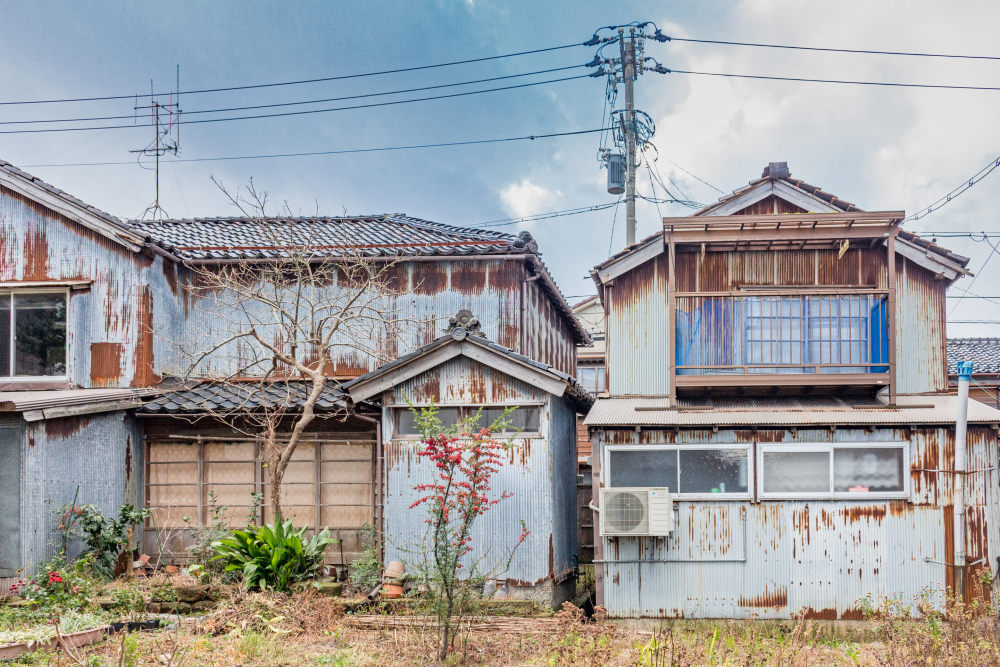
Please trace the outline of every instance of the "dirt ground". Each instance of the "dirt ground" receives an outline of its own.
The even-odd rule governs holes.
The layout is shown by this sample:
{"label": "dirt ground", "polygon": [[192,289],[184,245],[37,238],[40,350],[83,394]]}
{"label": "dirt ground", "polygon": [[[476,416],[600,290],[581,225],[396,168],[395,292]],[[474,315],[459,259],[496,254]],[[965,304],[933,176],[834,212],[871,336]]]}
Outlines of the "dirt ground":
{"label": "dirt ground", "polygon": [[[760,621],[664,621],[645,631],[603,619],[585,622],[580,610],[567,606],[553,618],[478,617],[466,625],[445,665],[591,665],[595,666],[758,665],[1000,665],[997,618],[993,615],[957,613],[949,623],[936,619],[874,619],[836,637],[828,625],[802,619],[784,623]],[[27,664],[137,667],[141,665],[175,666],[437,665],[438,640],[433,623],[399,616],[354,615],[322,596],[300,594],[283,598],[257,594],[239,600],[207,619],[186,619],[171,629],[114,636],[69,656],[64,653],[38,654],[22,661]]]}

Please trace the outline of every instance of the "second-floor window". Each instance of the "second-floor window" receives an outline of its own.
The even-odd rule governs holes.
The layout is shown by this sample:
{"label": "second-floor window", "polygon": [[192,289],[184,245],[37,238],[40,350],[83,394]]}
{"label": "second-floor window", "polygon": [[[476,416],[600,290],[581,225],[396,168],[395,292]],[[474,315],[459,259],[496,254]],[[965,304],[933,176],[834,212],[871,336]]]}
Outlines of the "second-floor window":
{"label": "second-floor window", "polygon": [[578,370],[579,380],[586,390],[594,394],[600,393],[605,391],[605,368],[603,364],[598,365],[579,365]]}
{"label": "second-floor window", "polygon": [[876,294],[854,294],[850,295],[756,295],[725,297],[686,297],[679,299],[676,321],[678,375],[798,373],[887,373],[888,345],[885,295]]}
{"label": "second-floor window", "polygon": [[0,292],[0,378],[16,379],[29,378],[58,378],[66,376],[67,346],[67,294],[63,292],[19,292]]}

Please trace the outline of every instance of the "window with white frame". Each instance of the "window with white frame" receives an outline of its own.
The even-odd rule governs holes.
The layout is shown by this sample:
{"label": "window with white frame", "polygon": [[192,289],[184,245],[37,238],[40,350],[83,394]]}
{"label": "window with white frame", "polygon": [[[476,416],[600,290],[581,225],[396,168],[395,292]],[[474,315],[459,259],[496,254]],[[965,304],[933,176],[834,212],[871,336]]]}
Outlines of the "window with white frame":
{"label": "window with white frame", "polygon": [[0,378],[13,379],[42,378],[61,378],[67,375],[67,295],[66,291],[52,292],[18,292],[0,292]]}
{"label": "window with white frame", "polygon": [[664,487],[674,494],[691,497],[728,497],[747,498],[750,494],[749,444],[724,444],[720,445],[641,445],[605,446],[605,477],[609,487]]}
{"label": "window with white frame", "polygon": [[[479,413],[478,426],[483,427],[488,426],[501,416],[506,408],[502,406],[462,406],[458,407],[442,406],[437,408],[437,415],[445,429]],[[508,426],[501,432],[508,435],[535,434],[539,433],[539,422],[540,406],[518,406],[507,415]],[[395,436],[412,437],[420,435],[413,413],[409,408],[400,407],[394,409],[394,432]]]}
{"label": "window with white frame", "polygon": [[760,444],[758,448],[759,494],[761,498],[855,498],[859,497],[904,498],[909,496],[908,475],[909,466],[907,442],[880,443],[869,442],[864,443],[796,444]]}

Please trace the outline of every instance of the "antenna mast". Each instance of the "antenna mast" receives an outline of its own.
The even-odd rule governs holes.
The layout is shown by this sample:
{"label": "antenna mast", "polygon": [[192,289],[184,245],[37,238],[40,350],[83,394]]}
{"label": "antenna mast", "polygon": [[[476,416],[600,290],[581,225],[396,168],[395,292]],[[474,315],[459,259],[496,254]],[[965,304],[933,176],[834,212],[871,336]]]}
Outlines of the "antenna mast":
{"label": "antenna mast", "polygon": [[161,102],[154,93],[153,80],[150,81],[150,104],[140,106],[137,99],[133,110],[138,114],[139,110],[148,110],[151,125],[154,129],[154,139],[143,148],[128,151],[136,154],[139,165],[148,170],[142,163],[142,157],[154,157],[155,197],[153,203],[149,205],[141,215],[141,219],[164,219],[170,217],[160,204],[160,158],[168,153],[176,156],[179,152],[179,120],[181,112],[179,104],[179,66],[177,64],[175,90],[169,94],[167,102]]}

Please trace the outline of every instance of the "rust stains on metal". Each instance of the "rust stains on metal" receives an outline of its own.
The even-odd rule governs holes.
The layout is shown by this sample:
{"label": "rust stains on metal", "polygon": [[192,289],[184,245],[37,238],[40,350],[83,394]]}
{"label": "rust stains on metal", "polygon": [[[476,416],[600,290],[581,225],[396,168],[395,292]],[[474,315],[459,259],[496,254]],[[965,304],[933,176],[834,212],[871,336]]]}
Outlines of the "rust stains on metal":
{"label": "rust stains on metal", "polygon": [[740,606],[757,608],[772,608],[776,609],[786,607],[788,603],[788,598],[787,587],[783,586],[775,586],[773,590],[766,587],[764,591],[759,595],[752,597],[739,596],[738,603]]}
{"label": "rust stains on metal", "polygon": [[49,278],[49,250],[47,237],[44,228],[35,228],[27,231],[24,246],[24,255],[23,280],[44,280]]}
{"label": "rust stains on metal", "polygon": [[453,292],[464,294],[478,294],[488,287],[489,281],[489,266],[485,263],[457,262],[452,266],[451,273],[450,287]]}
{"label": "rust stains on metal", "polygon": [[153,302],[149,284],[142,286],[139,301],[138,314],[136,324],[136,339],[134,359],[134,371],[132,386],[138,387],[149,386],[157,383],[159,379],[154,372],[153,345]]}
{"label": "rust stains on metal", "polygon": [[126,482],[131,479],[132,467],[132,450],[131,435],[126,435],[125,452],[125,462]]}
{"label": "rust stains on metal", "polygon": [[[811,540],[810,513],[809,506],[807,503],[801,510],[793,511],[792,520],[794,530],[802,537],[803,541],[807,546]],[[794,549],[794,540],[793,547]]]}
{"label": "rust stains on metal", "polygon": [[826,608],[817,610],[807,607],[800,612],[802,618],[812,620],[837,620],[838,616],[837,612],[835,608]]}
{"label": "rust stains on metal", "polygon": [[90,379],[92,387],[112,387],[117,385],[121,372],[121,367],[123,347],[122,343],[95,342],[90,344]]}
{"label": "rust stains on metal", "polygon": [[862,520],[873,521],[880,524],[887,514],[887,507],[884,505],[873,505],[871,506],[855,506],[847,507],[842,510],[842,514],[848,523],[854,523]]}
{"label": "rust stains on metal", "polygon": [[90,422],[90,417],[66,417],[64,418],[45,420],[45,429],[46,439],[65,439],[85,429]]}
{"label": "rust stains on metal", "polygon": [[859,608],[852,607],[844,610],[840,615],[840,620],[865,620],[866,616],[863,610]]}
{"label": "rust stains on metal", "polygon": [[434,262],[427,262],[420,266],[412,267],[411,288],[414,293],[420,295],[434,295],[443,292],[447,289],[449,277],[448,267],[442,263]]}
{"label": "rust stains on metal", "polygon": [[176,262],[164,260],[162,263],[162,271],[165,281],[174,297],[178,295],[178,268]]}

